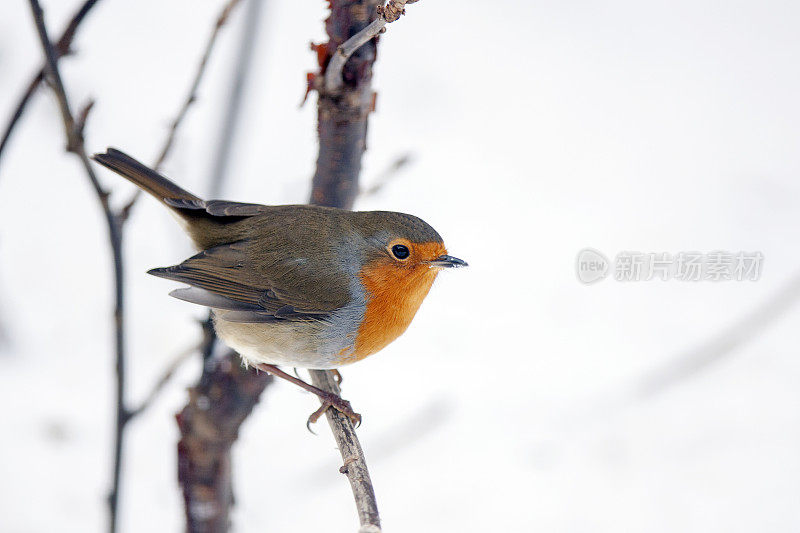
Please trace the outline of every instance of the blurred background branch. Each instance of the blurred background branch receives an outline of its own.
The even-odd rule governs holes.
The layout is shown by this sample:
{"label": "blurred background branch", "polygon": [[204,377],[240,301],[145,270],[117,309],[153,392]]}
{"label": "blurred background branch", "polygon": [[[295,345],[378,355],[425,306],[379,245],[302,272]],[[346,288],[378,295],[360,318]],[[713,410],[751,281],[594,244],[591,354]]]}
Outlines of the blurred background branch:
{"label": "blurred background branch", "polygon": [[172,123],[167,137],[164,143],[159,156],[154,164],[153,168],[158,170],[165,160],[174,142],[177,131],[180,124],[183,120],[190,107],[196,100],[199,87],[203,79],[207,64],[215,45],[218,34],[227,21],[232,11],[238,4],[240,0],[229,0],[225,5],[220,13],[209,37],[199,63],[196,73],[183,104]]}
{"label": "blurred background branch", "polygon": [[[15,127],[25,111],[30,100],[44,78],[47,68],[46,64],[36,73],[28,85],[14,111],[4,132],[0,146],[0,157],[1,157]],[[89,12],[96,4],[99,0],[86,0],[76,12],[71,19],[58,41],[54,46],[54,54],[56,60],[67,54],[71,53],[71,45],[79,27]]]}
{"label": "blurred background branch", "polygon": [[777,322],[800,302],[800,274],[796,274],[759,305],[710,337],[706,341],[671,358],[655,369],[643,376],[635,387],[634,396],[638,399],[648,399],[661,393],[676,385],[685,381],[723,361],[748,342],[758,338],[772,325]]}
{"label": "blurred background branch", "polygon": [[248,0],[246,6],[235,66],[231,77],[228,98],[222,117],[210,176],[209,177],[208,198],[218,198],[222,191],[222,187],[227,175],[229,166],[231,149],[234,142],[242,111],[244,89],[248,80],[253,58],[253,53],[257,46],[258,35],[263,33],[260,28],[262,6],[265,0]]}
{"label": "blurred background branch", "polygon": [[229,351],[224,357],[210,360],[204,367],[199,383],[189,390],[189,402],[176,417],[181,435],[178,445],[178,477],[184,496],[187,531],[191,533],[197,532],[212,533],[228,531],[230,526],[229,512],[234,502],[232,479],[231,446],[237,441],[239,429],[258,402],[261,394],[273,378],[265,373],[257,373],[243,366],[237,353]]}
{"label": "blurred background branch", "polygon": [[360,198],[370,197],[379,193],[402,172],[401,171],[413,162],[413,157],[411,153],[405,153],[396,157],[394,161],[377,176],[373,179],[372,184],[367,187],[362,187],[359,193]]}
{"label": "blurred background branch", "polygon": [[[179,127],[197,98],[199,88],[204,76],[209,59],[216,43],[218,34],[227,21],[232,11],[236,7],[240,0],[228,0],[219,15],[208,38],[194,77],[181,107],[171,123],[168,133],[157,158],[152,168],[157,171],[161,169],[173,146]],[[127,216],[140,195],[142,190],[137,189],[122,211]]]}

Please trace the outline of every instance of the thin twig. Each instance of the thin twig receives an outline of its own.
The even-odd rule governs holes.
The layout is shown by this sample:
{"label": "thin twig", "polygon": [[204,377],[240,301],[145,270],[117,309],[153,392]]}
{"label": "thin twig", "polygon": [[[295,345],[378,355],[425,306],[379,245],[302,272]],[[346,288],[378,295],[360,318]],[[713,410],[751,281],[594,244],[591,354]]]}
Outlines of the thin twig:
{"label": "thin twig", "polygon": [[[161,168],[173,146],[177,132],[189,109],[197,99],[197,93],[205,72],[208,61],[215,46],[218,34],[227,21],[232,11],[241,0],[229,0],[224,6],[218,18],[206,43],[204,51],[189,89],[181,107],[170,125],[167,136],[163,144],[160,152],[152,168],[157,171]],[[121,209],[123,219],[127,219],[131,210],[141,194],[141,190],[137,189],[129,200]]]}
{"label": "thin twig", "polygon": [[367,42],[383,31],[386,24],[396,21],[401,15],[405,13],[404,6],[419,0],[389,0],[386,5],[378,8],[378,17],[366,27],[354,35],[338,47],[327,66],[325,77],[325,90],[331,93],[337,93],[343,84],[342,70],[345,64],[352,54]]}
{"label": "thin twig", "polygon": [[28,103],[38,88],[44,76],[44,71],[40,70],[29,83],[8,123],[0,145],[0,155],[1,157],[15,127],[22,116],[26,108]]}
{"label": "thin twig", "polygon": [[[217,36],[221,28],[225,25],[233,8],[238,4],[240,0],[230,0],[224,7],[218,17],[207,43],[188,93],[187,97],[173,122],[163,145],[158,159],[154,165],[154,170],[159,170],[168,155],[173,144],[178,129],[186,115],[189,108],[194,102],[210,56],[216,42]],[[126,424],[132,419],[146,411],[152,404],[174,375],[177,369],[188,357],[192,353],[198,350],[202,353],[204,362],[213,350],[215,335],[209,318],[209,322],[203,324],[204,335],[199,347],[188,350],[169,365],[144,401],[137,408],[127,410],[127,414],[122,423]],[[131,198],[120,210],[118,217],[121,225],[127,221],[131,210],[139,197],[141,190],[137,189],[136,193]]]}
{"label": "thin twig", "polygon": [[[196,100],[197,93],[220,30],[226,23],[232,11],[241,0],[228,0],[218,17],[207,42],[196,72],[186,98],[173,121],[158,158],[153,167],[155,170],[159,170],[168,155],[173,144],[178,129],[186,115],[189,108]],[[203,355],[204,361],[209,357],[215,343],[215,335],[210,315],[208,320],[203,322],[203,339],[199,346],[186,351],[167,367],[159,380],[154,386],[148,396],[139,407],[130,411],[129,418],[137,416],[147,409],[172,377],[179,366],[187,359],[190,354],[199,350]],[[127,220],[131,209],[137,200],[140,190],[138,189],[130,201],[123,206],[120,213],[123,220]],[[255,0],[257,4],[262,0]]]}
{"label": "thin twig", "polygon": [[[16,125],[26,109],[27,105],[44,78],[46,66],[42,66],[29,83],[9,121],[0,143],[0,158],[4,150]],[[99,0],[86,0],[72,18],[62,34],[59,40],[55,45],[55,53],[56,59],[60,59],[62,56],[67,55],[71,52],[71,45],[78,28],[88,13]]]}
{"label": "thin twig", "polygon": [[205,50],[197,69],[196,73],[185,100],[178,114],[172,123],[166,140],[158,157],[153,167],[156,170],[160,169],[168,154],[173,144],[178,127],[184,118],[189,108],[197,97],[197,92],[203,77],[207,63],[215,44],[217,36],[220,30],[226,22],[231,12],[241,0],[229,0],[224,7],[213,28],[206,45]]}
{"label": "thin twig", "polygon": [[399,156],[374,180],[372,185],[363,189],[359,193],[359,197],[364,198],[372,196],[378,193],[390,182],[398,175],[399,171],[411,163],[412,159],[411,154],[407,153]]}
{"label": "thin twig", "polygon": [[[329,408],[326,412],[326,416],[339,449],[344,463],[340,470],[349,480],[354,497],[361,527],[359,533],[379,533],[381,530],[376,498],[364,455],[351,420],[337,410]],[[309,370],[312,382],[318,388],[341,395],[341,391],[332,372],[321,370]]]}
{"label": "thin twig", "polygon": [[130,416],[125,403],[124,298],[124,277],[122,251],[122,225],[119,215],[113,212],[108,201],[108,194],[99,183],[84,147],[83,132],[79,127],[85,120],[85,116],[79,123],[75,120],[58,67],[56,52],[48,36],[41,7],[38,0],[29,0],[33,16],[46,60],[45,72],[56,96],[63,121],[68,151],[78,156],[92,185],[105,216],[114,265],[115,306],[114,313],[116,367],[116,423],[113,482],[109,498],[110,515],[109,520],[109,531],[113,533],[116,529],[121,473],[122,449],[125,425]]}
{"label": "thin twig", "polygon": [[244,25],[239,44],[238,57],[231,82],[227,105],[223,117],[223,123],[218,135],[217,147],[210,177],[209,198],[219,198],[222,191],[222,184],[226,177],[230,155],[241,112],[244,90],[250,70],[257,39],[259,35],[259,25],[263,0],[250,0],[245,12]]}
{"label": "thin twig", "polygon": [[138,407],[130,410],[129,415],[129,419],[133,419],[148,409],[163,390],[183,363],[189,359],[194,354],[203,346],[199,345],[185,350],[177,355],[164,371],[161,376],[151,389],[148,394]]}

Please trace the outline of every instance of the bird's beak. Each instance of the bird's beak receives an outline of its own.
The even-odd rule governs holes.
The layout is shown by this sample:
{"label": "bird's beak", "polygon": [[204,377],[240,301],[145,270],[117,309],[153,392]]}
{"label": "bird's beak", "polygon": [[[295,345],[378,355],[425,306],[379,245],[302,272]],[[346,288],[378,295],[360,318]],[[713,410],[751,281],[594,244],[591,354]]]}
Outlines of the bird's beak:
{"label": "bird's beak", "polygon": [[458,258],[452,256],[446,255],[442,255],[431,261],[429,261],[429,266],[437,268],[453,268],[464,267],[468,266],[468,263]]}

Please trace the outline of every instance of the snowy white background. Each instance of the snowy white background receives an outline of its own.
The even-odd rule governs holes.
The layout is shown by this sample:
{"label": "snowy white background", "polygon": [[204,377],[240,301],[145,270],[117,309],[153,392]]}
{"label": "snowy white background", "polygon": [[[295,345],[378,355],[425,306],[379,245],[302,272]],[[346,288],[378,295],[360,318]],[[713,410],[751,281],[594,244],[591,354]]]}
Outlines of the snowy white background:
{"label": "snowy white background", "polygon": [[[357,208],[408,211],[425,218],[444,235],[451,253],[470,261],[470,269],[443,273],[407,334],[383,352],[345,371],[345,394],[366,418],[359,434],[367,453],[386,531],[727,532],[800,530],[800,364],[798,360],[800,195],[800,6],[795,2],[625,1],[422,1],[382,38],[375,77],[379,105],[372,118],[362,180],[368,185],[400,152],[412,151],[415,162],[378,195],[359,202]],[[0,349],[0,530],[5,532],[102,531],[111,465],[112,383],[110,262],[104,226],[95,198],[74,158],[65,154],[55,100],[40,91],[0,163],[0,315],[7,339]],[[76,41],[77,55],[63,62],[64,79],[76,107],[91,96],[98,99],[86,133],[90,151],[114,146],[152,162],[185,92],[220,2],[207,0],[105,0],[91,14]],[[298,108],[314,60],[307,43],[323,41],[324,2],[269,0],[266,7],[226,198],[276,204],[306,201],[316,153],[314,102]],[[236,532],[355,531],[356,521],[348,484],[337,470],[341,460],[324,423],[314,438],[303,425],[316,400],[281,382],[270,389],[244,427],[235,451]],[[176,263],[192,251],[165,210],[146,197],[133,212],[126,240],[131,401],[138,402],[174,355],[196,341],[199,309],[165,296],[175,285],[143,274],[149,268]],[[189,363],[151,411],[130,426],[121,511],[121,531],[181,531],[183,514],[175,463],[176,427],[173,418],[200,369]],[[574,277],[575,254],[586,245],[605,251],[759,250],[766,259],[758,282],[604,282],[585,287]],[[204,85],[163,171],[187,188],[203,195],[243,11],[238,11],[223,34]],[[5,120],[41,57],[26,1],[0,5],[0,117]],[[682,361],[712,362],[651,394],[640,394],[644,383]],[[47,23],[57,36],[78,2],[45,1]],[[100,173],[119,204],[133,187],[106,171]]]}

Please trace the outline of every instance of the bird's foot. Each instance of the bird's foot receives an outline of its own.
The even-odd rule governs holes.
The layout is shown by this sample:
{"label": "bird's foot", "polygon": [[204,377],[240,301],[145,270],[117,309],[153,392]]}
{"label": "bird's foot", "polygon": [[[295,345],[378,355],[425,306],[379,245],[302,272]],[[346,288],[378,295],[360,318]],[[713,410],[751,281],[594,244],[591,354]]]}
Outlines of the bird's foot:
{"label": "bird's foot", "polygon": [[319,397],[322,404],[316,411],[309,416],[307,423],[309,430],[311,424],[317,422],[320,417],[330,408],[334,409],[350,419],[350,420],[356,428],[361,424],[362,417],[352,409],[350,402],[333,393],[321,391],[314,393]]}
{"label": "bird's foot", "polygon": [[[307,423],[307,427],[311,431],[310,425],[315,422],[331,407],[348,417],[357,428],[360,424],[362,419],[360,414],[354,412],[349,402],[343,399],[338,395],[321,389],[305,382],[297,377],[292,376],[281,370],[277,366],[264,363],[258,363],[253,365],[259,369],[286,380],[318,396],[322,404],[320,408],[309,416]],[[338,383],[341,383],[341,376],[338,372],[334,370],[334,376],[338,376]]]}

